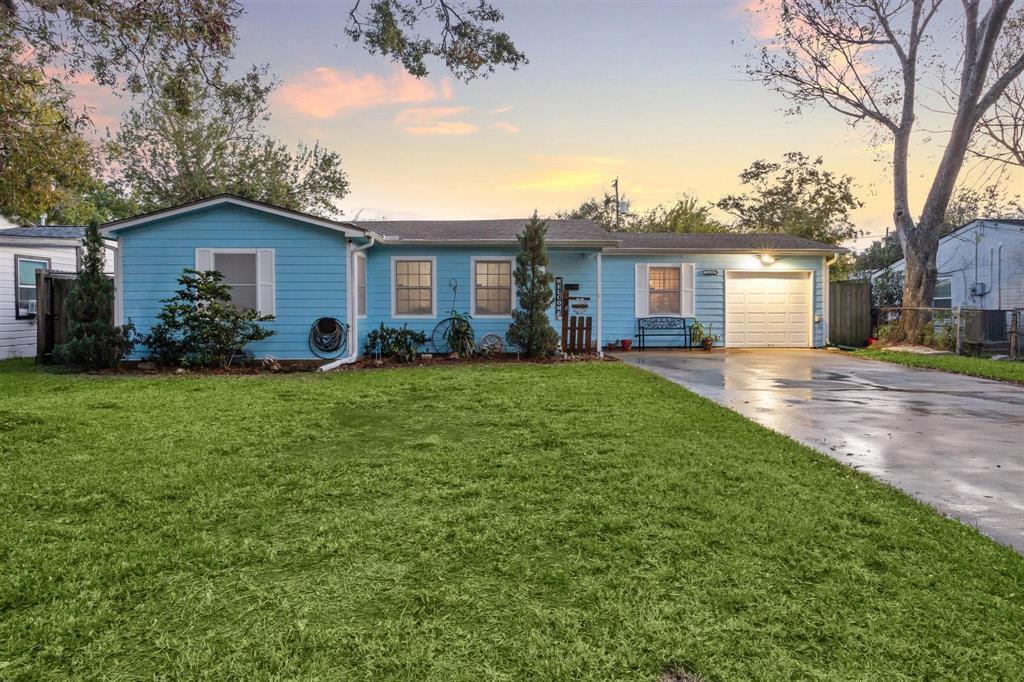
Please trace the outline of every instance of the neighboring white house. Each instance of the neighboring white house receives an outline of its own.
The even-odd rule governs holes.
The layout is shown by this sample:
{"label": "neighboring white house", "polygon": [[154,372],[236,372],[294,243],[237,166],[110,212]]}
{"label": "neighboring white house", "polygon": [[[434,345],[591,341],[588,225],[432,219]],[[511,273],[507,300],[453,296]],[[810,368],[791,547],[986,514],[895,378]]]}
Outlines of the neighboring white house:
{"label": "neighboring white house", "polygon": [[[983,219],[970,222],[940,240],[937,255],[938,276],[933,306],[938,307],[959,307],[998,310],[1024,308],[1024,220],[1010,219]],[[905,268],[905,261],[901,259],[891,266],[892,271],[902,272]],[[882,273],[878,271],[872,274],[873,279]]]}
{"label": "neighboring white house", "polygon": [[[0,359],[15,357],[27,357],[35,355],[37,330],[35,316],[36,306],[35,273],[37,269],[77,272],[80,260],[80,251],[85,228],[78,226],[31,226],[0,229]],[[113,259],[108,251],[106,267],[108,273],[113,273]]]}

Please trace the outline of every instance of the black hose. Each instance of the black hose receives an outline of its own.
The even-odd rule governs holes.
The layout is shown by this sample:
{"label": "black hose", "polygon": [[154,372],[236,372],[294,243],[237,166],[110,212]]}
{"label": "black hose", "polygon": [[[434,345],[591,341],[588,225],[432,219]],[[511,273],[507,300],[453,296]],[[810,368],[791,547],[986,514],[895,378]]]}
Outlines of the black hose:
{"label": "black hose", "polygon": [[348,335],[348,326],[335,318],[323,317],[316,320],[311,327],[309,335],[309,345],[311,352],[318,357],[324,359],[334,359],[343,354],[347,345]]}

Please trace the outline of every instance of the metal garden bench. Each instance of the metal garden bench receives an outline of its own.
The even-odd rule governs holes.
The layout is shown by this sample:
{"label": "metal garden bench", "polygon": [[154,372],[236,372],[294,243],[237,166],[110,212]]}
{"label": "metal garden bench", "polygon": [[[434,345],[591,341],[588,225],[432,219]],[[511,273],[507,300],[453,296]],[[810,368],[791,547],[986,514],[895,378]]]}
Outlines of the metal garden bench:
{"label": "metal garden bench", "polygon": [[688,318],[657,316],[653,317],[637,318],[637,332],[638,346],[640,350],[644,350],[646,346],[647,337],[668,337],[681,339],[685,348],[689,349],[692,347],[690,329],[692,320]]}

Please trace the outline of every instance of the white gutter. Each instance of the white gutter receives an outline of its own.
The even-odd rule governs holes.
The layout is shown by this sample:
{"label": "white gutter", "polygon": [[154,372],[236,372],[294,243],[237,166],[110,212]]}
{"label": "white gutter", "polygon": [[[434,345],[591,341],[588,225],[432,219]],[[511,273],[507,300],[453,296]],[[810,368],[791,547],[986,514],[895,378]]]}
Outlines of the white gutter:
{"label": "white gutter", "polygon": [[354,274],[355,254],[367,250],[376,243],[375,235],[371,233],[368,242],[361,246],[353,248],[349,239],[346,243],[347,259],[347,311],[349,335],[350,353],[344,357],[318,367],[318,372],[328,372],[341,366],[354,363],[359,356],[358,339],[358,315],[355,310],[355,297],[353,293],[355,283]]}
{"label": "white gutter", "polygon": [[826,259],[824,263],[823,302],[823,337],[824,345],[828,346],[830,342],[830,268],[838,259],[839,253],[834,253],[831,259]]}
{"label": "white gutter", "polygon": [[598,357],[603,357],[602,324],[602,253],[599,251],[596,255],[597,260],[596,265],[597,282],[596,291],[597,319],[597,353]]}

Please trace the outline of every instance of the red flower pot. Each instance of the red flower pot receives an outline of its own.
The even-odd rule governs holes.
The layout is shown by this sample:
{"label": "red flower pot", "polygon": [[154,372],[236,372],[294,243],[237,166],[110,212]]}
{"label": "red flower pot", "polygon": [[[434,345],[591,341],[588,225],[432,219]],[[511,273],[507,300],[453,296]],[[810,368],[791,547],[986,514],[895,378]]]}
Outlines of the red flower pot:
{"label": "red flower pot", "polygon": [[632,339],[621,339],[620,342],[623,351],[629,351],[631,347],[632,343]]}

